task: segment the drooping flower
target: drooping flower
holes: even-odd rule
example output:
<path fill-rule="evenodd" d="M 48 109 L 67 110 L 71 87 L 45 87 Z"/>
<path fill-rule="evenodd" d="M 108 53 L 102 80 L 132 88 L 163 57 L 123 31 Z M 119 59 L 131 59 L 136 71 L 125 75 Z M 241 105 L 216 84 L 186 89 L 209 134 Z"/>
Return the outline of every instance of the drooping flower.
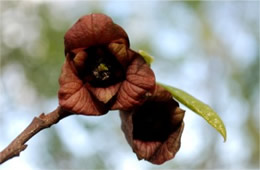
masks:
<path fill-rule="evenodd" d="M 61 75 L 59 79 L 60 88 L 58 93 L 59 99 L 59 103 L 62 108 L 77 114 L 92 115 L 100 115 L 104 114 L 111 109 L 130 110 L 137 106 L 141 105 L 146 99 L 155 89 L 155 79 L 153 71 L 149 67 L 141 56 L 137 53 L 129 48 L 129 40 L 125 31 L 119 26 L 114 23 L 110 17 L 102 14 L 92 14 L 81 17 L 67 32 L 65 36 L 65 50 L 66 60 L 62 68 Z"/>
<path fill-rule="evenodd" d="M 136 108 L 131 111 L 120 111 L 120 115 L 122 123 L 121 127 L 123 131 L 128 142 L 139 159 L 144 159 L 149 161 L 155 164 L 161 164 L 168 160 L 172 159 L 178 151 L 180 147 L 181 141 L 181 137 L 184 126 L 183 118 L 185 111 L 179 108 L 179 104 L 172 98 L 171 94 L 162 87 L 157 84 L 154 94 L 139 107 Z"/>

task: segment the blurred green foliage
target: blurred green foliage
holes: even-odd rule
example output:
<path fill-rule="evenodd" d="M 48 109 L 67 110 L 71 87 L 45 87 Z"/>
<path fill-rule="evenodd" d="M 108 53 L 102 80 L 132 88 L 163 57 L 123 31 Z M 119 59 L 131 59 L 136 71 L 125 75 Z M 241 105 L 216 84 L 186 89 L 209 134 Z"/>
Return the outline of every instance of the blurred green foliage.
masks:
<path fill-rule="evenodd" d="M 161 168 L 165 169 L 176 168 L 200 169 L 205 168 L 224 169 L 245 168 L 259 168 L 259 41 L 259 1 L 223 2 L 180 2 L 171 1 L 167 2 L 84 2 L 61 2 L 35 3 L 27 1 L 2 1 L 1 6 L 1 23 L 0 27 L 1 51 L 0 73 L 1 83 L 1 103 L 0 126 L 3 143 L 8 142 L 8 135 L 12 131 L 6 127 L 11 126 L 15 121 L 9 117 L 25 117 L 26 112 L 22 106 L 39 108 L 39 112 L 50 102 L 57 104 L 58 79 L 64 59 L 64 49 L 63 38 L 65 33 L 76 21 L 80 16 L 94 12 L 103 12 L 110 16 L 128 32 L 132 48 L 136 50 L 142 49 L 155 56 L 154 69 L 158 79 L 174 86 L 182 86 L 196 96 L 200 94 L 199 98 L 208 98 L 207 102 L 220 113 L 230 135 L 226 144 L 220 143 L 215 135 L 203 125 L 196 124 L 196 129 L 200 129 L 201 134 L 190 145 L 196 141 L 200 141 L 200 146 L 196 149 L 197 153 L 179 153 L 181 156 L 161 166 L 155 166 L 142 162 L 138 162 L 120 131 L 120 122 L 117 113 L 110 113 L 103 118 L 77 118 L 62 122 L 38 136 L 45 140 L 43 146 L 33 152 L 31 156 L 25 159 L 33 168 L 50 169 L 122 169 L 120 160 L 124 159 L 123 153 L 130 155 L 128 160 L 136 160 L 135 164 L 140 164 L 141 169 Z M 62 136 L 61 133 L 68 134 L 71 129 L 70 134 L 87 135 L 83 141 L 89 144 L 86 148 L 80 148 L 74 143 L 77 139 Z M 10 80 L 17 72 L 6 73 L 19 66 L 24 73 L 27 84 L 23 85 L 20 79 Z M 26 96 L 20 96 L 25 101 L 33 94 L 26 90 L 26 85 L 36 93 L 36 100 L 25 106 L 18 96 L 24 91 Z M 21 86 L 21 93 L 13 94 L 12 90 Z M 186 122 L 184 133 L 190 131 L 189 126 Z M 9 108 L 16 109 L 21 113 L 17 114 Z M 84 153 L 77 155 L 73 150 L 80 151 Z M 190 116 L 187 112 L 185 118 L 188 122 Z M 69 148 L 68 143 L 72 144 L 74 149 Z M 78 127 L 73 130 L 69 125 Z M 186 141 L 183 137 L 183 147 Z M 10 160 L 10 167 L 14 160 Z M 18 134 L 21 129 L 16 129 Z"/>

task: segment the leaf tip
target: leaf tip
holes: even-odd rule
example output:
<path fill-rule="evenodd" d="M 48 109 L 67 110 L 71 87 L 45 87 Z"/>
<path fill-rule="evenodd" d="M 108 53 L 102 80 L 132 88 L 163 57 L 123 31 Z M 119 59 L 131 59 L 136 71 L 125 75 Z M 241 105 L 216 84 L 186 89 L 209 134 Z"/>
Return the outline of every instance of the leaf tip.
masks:
<path fill-rule="evenodd" d="M 222 134 L 222 135 L 224 139 L 224 142 L 223 140 L 224 144 L 227 140 L 227 135 L 226 128 L 224 126 L 224 130 Z"/>
<path fill-rule="evenodd" d="M 171 93 L 174 98 L 187 107 L 196 113 L 203 118 L 215 129 L 223 136 L 224 140 L 225 143 L 227 139 L 226 130 L 225 126 L 223 122 L 216 112 L 208 105 L 197 99 L 186 92 L 177 88 L 166 85 L 159 83 L 158 83 Z"/>

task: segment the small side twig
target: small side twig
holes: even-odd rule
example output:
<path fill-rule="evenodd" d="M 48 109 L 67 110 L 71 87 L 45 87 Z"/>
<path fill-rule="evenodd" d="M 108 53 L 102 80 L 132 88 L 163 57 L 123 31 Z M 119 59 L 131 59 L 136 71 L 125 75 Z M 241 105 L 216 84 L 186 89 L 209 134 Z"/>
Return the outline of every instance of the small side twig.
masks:
<path fill-rule="evenodd" d="M 48 128 L 54 124 L 56 124 L 60 120 L 72 114 L 73 113 L 68 112 L 64 110 L 60 107 L 57 107 L 55 110 L 47 114 L 42 113 L 39 117 L 35 117 L 26 129 L 9 144 L 5 149 L 0 152 L 0 164 L 1 164 L 10 159 L 16 156 L 19 156 L 20 152 L 21 152 L 26 149 L 27 145 L 25 143 L 35 135 L 42 130 L 46 128 Z"/>

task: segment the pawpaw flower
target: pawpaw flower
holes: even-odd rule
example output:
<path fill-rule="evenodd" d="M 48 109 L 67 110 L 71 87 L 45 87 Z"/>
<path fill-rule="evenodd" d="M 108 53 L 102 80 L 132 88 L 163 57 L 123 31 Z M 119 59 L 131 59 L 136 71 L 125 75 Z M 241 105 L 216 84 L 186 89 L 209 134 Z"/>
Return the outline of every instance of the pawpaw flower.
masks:
<path fill-rule="evenodd" d="M 185 111 L 179 108 L 179 104 L 172 98 L 171 94 L 162 87 L 157 84 L 154 94 L 140 106 L 131 111 L 120 111 L 120 115 L 122 123 L 121 127 L 123 131 L 128 142 L 139 159 L 144 159 L 149 161 L 155 164 L 161 164 L 168 160 L 174 158 L 180 147 L 181 143 L 181 137 L 184 126 L 183 118 Z"/>
<path fill-rule="evenodd" d="M 130 49 L 128 36 L 124 30 L 118 25 L 114 23 L 110 17 L 102 14 L 92 14 L 81 17 L 65 34 L 65 51 L 66 59 L 62 69 L 61 75 L 59 79 L 60 88 L 58 94 L 60 106 L 64 109 L 77 114 L 92 115 L 100 115 L 104 114 L 110 110 L 120 109 L 121 110 L 129 110 L 142 104 L 146 99 L 155 89 L 155 77 L 153 72 L 142 57 L 136 52 Z"/>

